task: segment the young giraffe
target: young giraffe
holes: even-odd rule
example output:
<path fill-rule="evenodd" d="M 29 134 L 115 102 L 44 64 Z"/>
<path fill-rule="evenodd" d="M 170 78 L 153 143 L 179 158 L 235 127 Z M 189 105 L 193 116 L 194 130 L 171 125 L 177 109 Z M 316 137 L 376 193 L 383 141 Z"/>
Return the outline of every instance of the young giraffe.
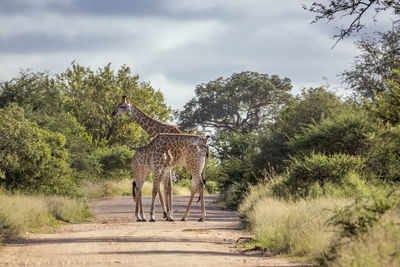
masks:
<path fill-rule="evenodd" d="M 148 176 L 154 169 L 159 163 L 153 161 L 153 155 L 152 148 L 149 144 L 137 150 L 132 159 L 133 183 L 132 193 L 136 204 L 135 214 L 137 221 L 146 221 L 141 201 L 142 197 L 142 188 Z M 161 193 L 160 187 L 156 187 L 158 192 L 164 216 L 168 221 L 173 221 L 172 214 L 167 212 L 167 208 L 164 204 Z M 166 206 L 170 207 L 168 196 L 170 194 L 168 185 L 168 181 L 163 181 L 165 195 L 165 199 L 169 205 Z M 162 162 L 163 166 L 167 164 L 167 162 Z M 163 160 L 167 161 L 166 156 Z"/>
<path fill-rule="evenodd" d="M 170 190 L 170 184 L 164 179 L 169 179 L 164 174 L 169 172 L 172 166 L 178 163 L 187 167 L 192 175 L 192 181 L 191 196 L 185 213 L 182 219 L 183 222 L 187 219 L 195 193 L 199 191 L 201 206 L 201 215 L 199 221 L 203 221 L 206 216 L 204 202 L 204 189 L 205 185 L 201 175 L 208 156 L 208 143 L 209 135 L 205 138 L 196 135 L 174 134 L 167 134 L 161 133 L 148 146 L 148 150 L 151 151 L 150 156 L 153 167 L 153 179 L 152 201 L 150 213 L 150 221 L 155 221 L 154 214 L 154 204 L 157 193 L 162 180 L 164 184 L 165 198 Z M 167 211 L 167 218 L 172 221 L 172 208 L 167 201 L 166 209 Z M 136 200 L 140 202 L 139 206 L 142 211 L 141 200 L 137 195 Z M 141 186 L 138 185 L 138 195 L 141 196 Z"/>

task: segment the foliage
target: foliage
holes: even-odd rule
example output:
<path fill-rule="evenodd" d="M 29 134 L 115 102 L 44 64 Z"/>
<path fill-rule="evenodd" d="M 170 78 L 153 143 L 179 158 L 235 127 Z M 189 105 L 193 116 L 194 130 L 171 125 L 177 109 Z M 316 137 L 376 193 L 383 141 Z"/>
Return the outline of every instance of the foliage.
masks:
<path fill-rule="evenodd" d="M 100 164 L 93 155 L 95 148 L 91 141 L 91 137 L 87 133 L 84 127 L 81 126 L 71 114 L 62 112 L 49 115 L 45 115 L 35 112 L 27 115 L 31 121 L 35 121 L 42 128 L 48 131 L 60 133 L 64 135 L 66 139 L 65 147 L 69 153 L 68 162 L 71 168 L 75 171 L 73 175 L 78 176 L 82 179 L 85 178 L 96 177 L 100 172 Z"/>
<path fill-rule="evenodd" d="M 367 108 L 371 113 L 385 122 L 394 125 L 400 124 L 400 79 L 400 70 L 393 70 L 393 79 L 386 81 L 388 89 L 387 91 L 376 94 L 375 100 L 367 104 Z"/>
<path fill-rule="evenodd" d="M 392 182 L 400 182 L 400 123 L 395 127 L 389 127 L 391 126 L 384 127 L 375 133 L 370 136 L 368 140 L 369 150 L 367 155 L 367 159 L 366 163 L 370 173 L 373 177 L 377 178 L 381 181 Z"/>
<path fill-rule="evenodd" d="M 329 156 L 322 154 L 316 154 L 312 153 L 310 156 L 298 157 L 292 157 L 287 172 L 287 179 L 283 181 L 284 185 L 289 188 L 291 196 L 295 198 L 302 197 L 317 197 L 325 194 L 327 189 L 327 185 L 331 186 L 332 184 L 337 186 L 344 187 L 351 186 L 350 190 L 346 190 L 351 194 L 361 193 L 355 189 L 363 190 L 363 182 L 357 177 L 352 176 L 359 174 L 365 166 L 365 160 L 359 156 L 354 156 L 343 154 L 333 154 Z"/>
<path fill-rule="evenodd" d="M 203 127 L 211 127 L 221 130 L 226 130 L 244 133 L 263 129 L 266 123 L 271 121 L 272 117 L 276 114 L 282 104 L 284 104 L 289 98 L 289 92 L 291 89 L 290 79 L 286 78 L 282 79 L 275 75 L 260 74 L 255 72 L 234 73 L 231 77 L 224 79 L 222 77 L 204 84 L 197 86 L 195 91 L 196 97 L 191 100 L 184 106 L 184 110 L 179 113 L 179 124 L 180 128 L 185 129 L 191 128 L 199 125 Z"/>
<path fill-rule="evenodd" d="M 43 113 L 51 114 L 60 108 L 62 101 L 62 93 L 56 84 L 56 80 L 47 73 L 39 72 L 35 73 L 28 70 L 20 71 L 19 77 L 11 79 L 10 81 L 0 82 L 0 108 L 5 108 L 11 103 L 16 103 L 20 106 L 26 108 L 29 106 L 33 111 Z"/>
<path fill-rule="evenodd" d="M 366 27 L 362 22 L 362 18 L 364 21 L 368 10 L 374 9 L 375 14 L 372 21 L 376 21 L 376 15 L 382 11 L 391 10 L 393 14 L 398 15 L 400 11 L 400 4 L 398 0 L 391 0 L 387 1 L 377 0 L 334 0 L 329 2 L 329 5 L 319 2 L 313 2 L 310 7 L 303 5 L 304 9 L 315 14 L 315 17 L 313 23 L 317 22 L 321 20 L 326 20 L 330 21 L 334 20 L 338 17 L 342 19 L 346 17 L 350 18 L 349 22 L 345 23 L 348 25 L 338 28 L 339 33 L 333 36 L 339 41 Z"/>
<path fill-rule="evenodd" d="M 304 128 L 307 126 L 319 123 L 322 119 L 333 116 L 339 111 L 343 109 L 345 105 L 340 99 L 340 98 L 333 93 L 322 87 L 313 88 L 303 89 L 301 94 L 292 100 L 289 104 L 285 106 L 279 114 L 273 127 L 274 131 L 282 134 L 289 138 L 291 138 L 298 134 L 302 133 Z"/>
<path fill-rule="evenodd" d="M 350 89 L 359 96 L 367 98 L 374 99 L 376 95 L 388 91 L 391 86 L 387 84 L 386 80 L 392 80 L 398 78 L 397 74 L 392 72 L 393 69 L 400 69 L 400 51 L 399 47 L 400 41 L 400 26 L 392 28 L 394 29 L 385 33 L 377 33 L 379 38 L 365 37 L 355 43 L 360 51 L 360 55 L 355 57 L 352 69 L 344 71 L 341 75 L 343 82 L 347 84 Z"/>
<path fill-rule="evenodd" d="M 330 248 L 326 250 L 324 254 L 319 259 L 321 265 L 329 265 L 329 263 L 340 260 L 346 252 L 342 248 L 351 247 L 350 243 L 357 243 L 366 238 L 373 228 L 380 224 L 382 226 L 387 226 L 382 219 L 383 216 L 391 211 L 396 210 L 395 215 L 395 221 L 400 222 L 399 212 L 400 202 L 400 196 L 399 191 L 392 191 L 386 194 L 381 194 L 373 193 L 370 197 L 357 199 L 350 205 L 340 208 L 336 208 L 333 215 L 329 220 L 330 224 L 339 228 L 339 235 L 336 241 L 331 244 Z M 390 255 L 392 259 L 396 257 L 395 253 Z M 389 224 L 393 224 L 392 220 Z"/>
<path fill-rule="evenodd" d="M 111 114 L 119 101 L 122 95 L 126 95 L 138 105 L 150 116 L 156 119 L 163 121 L 171 119 L 171 109 L 166 106 L 162 93 L 153 89 L 149 83 L 140 82 L 138 75 L 131 74 L 130 68 L 126 66 L 122 66 L 116 73 L 111 69 L 111 63 L 95 72 L 88 68 L 73 63 L 72 68 L 67 70 L 58 76 L 58 82 L 61 89 L 66 94 L 64 106 L 65 111 L 70 112 L 80 124 L 84 126 L 87 132 L 92 138 L 92 142 L 96 144 L 102 144 L 107 142 L 106 137 L 111 127 L 112 121 Z M 132 118 L 123 118 L 118 120 L 108 144 L 126 144 L 137 147 L 144 144 L 148 137 L 143 133 L 138 125 L 126 122 L 132 122 Z"/>
<path fill-rule="evenodd" d="M 353 240 L 336 249 L 337 250 L 335 259 L 328 261 L 325 259 L 320 261 L 320 265 L 335 266 L 358 266 L 373 267 L 380 266 L 395 267 L 400 265 L 400 255 L 399 251 L 400 243 L 400 224 L 399 209 L 393 209 L 385 214 L 378 224 L 374 225 L 368 232 L 368 233 L 361 238 Z"/>
<path fill-rule="evenodd" d="M 37 124 L 30 122 L 25 118 L 23 109 L 14 105 L 8 108 L 0 109 L 0 183 L 10 190 L 36 191 L 48 194 L 74 195 L 78 195 L 76 181 L 72 180 L 71 171 L 67 161 L 68 157 L 68 152 L 65 148 L 65 138 L 62 134 L 49 132 L 38 127 Z"/>
<path fill-rule="evenodd" d="M 266 131 L 260 134 L 258 145 L 259 152 L 254 158 L 254 165 L 262 169 L 268 169 L 273 168 L 275 171 L 282 172 L 285 166 L 285 162 L 293 152 L 288 145 L 289 140 L 297 134 L 301 134 L 308 125 L 313 125 L 317 124 L 324 118 L 333 116 L 345 106 L 340 99 L 333 93 L 321 87 L 319 88 L 310 88 L 302 91 L 302 94 L 293 99 L 281 111 L 278 115 L 275 122 L 271 127 L 270 131 Z"/>
<path fill-rule="evenodd" d="M 232 208 L 237 206 L 243 197 L 243 194 L 247 191 L 248 185 L 257 183 L 259 177 L 253 172 L 256 168 L 253 165 L 252 158 L 255 154 L 257 141 L 258 136 L 254 133 L 243 134 L 241 133 L 231 132 L 225 131 L 227 132 L 222 132 L 216 140 L 214 146 L 216 149 L 216 156 L 220 161 L 220 165 L 218 169 L 218 186 L 220 190 L 225 191 L 229 195 L 229 199 L 233 199 L 233 202 L 228 204 Z"/>
<path fill-rule="evenodd" d="M 134 155 L 134 151 L 130 150 L 127 146 L 114 146 L 110 148 L 106 147 L 100 148 L 96 150 L 94 156 L 97 160 L 101 166 L 102 176 L 107 179 L 120 179 L 125 178 L 130 176 L 131 163 L 133 155 Z"/>
<path fill-rule="evenodd" d="M 351 109 L 351 107 L 335 115 L 322 120 L 319 124 L 312 124 L 305 128 L 301 134 L 296 134 L 289 144 L 289 148 L 297 154 L 301 154 L 308 155 L 313 152 L 318 153 L 323 153 L 330 155 L 337 153 L 343 153 L 351 155 L 361 155 L 366 149 L 365 142 L 369 134 L 378 128 L 371 118 L 370 119 L 364 111 L 357 107 Z"/>

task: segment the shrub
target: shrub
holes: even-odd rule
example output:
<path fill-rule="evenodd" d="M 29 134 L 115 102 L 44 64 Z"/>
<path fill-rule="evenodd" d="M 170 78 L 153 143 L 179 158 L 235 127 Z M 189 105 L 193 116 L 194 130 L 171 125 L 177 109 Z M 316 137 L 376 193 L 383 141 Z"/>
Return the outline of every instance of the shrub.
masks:
<path fill-rule="evenodd" d="M 320 265 L 339 266 L 397 266 L 400 261 L 400 255 L 397 250 L 400 244 L 398 237 L 400 230 L 400 195 L 399 191 L 392 191 L 387 194 L 386 193 L 380 194 L 373 192 L 371 196 L 367 198 L 360 198 L 350 205 L 335 210 L 333 215 L 330 219 L 330 224 L 338 229 L 338 237 L 319 258 Z"/>
<path fill-rule="evenodd" d="M 369 147 L 370 147 L 367 156 L 367 161 L 366 163 L 369 170 L 372 175 L 380 180 L 383 180 L 391 182 L 400 182 L 400 125 L 396 125 L 398 126 L 392 127 L 388 126 L 371 135 L 368 141 Z"/>
<path fill-rule="evenodd" d="M 106 147 L 98 149 L 95 153 L 95 157 L 101 165 L 102 174 L 104 178 L 122 179 L 130 176 L 132 158 L 135 152 L 131 150 L 126 146 L 114 146 L 110 148 Z"/>
<path fill-rule="evenodd" d="M 92 143 L 91 138 L 86 132 L 84 128 L 76 120 L 73 116 L 68 113 L 61 112 L 48 115 L 44 115 L 41 113 L 37 112 L 35 113 L 29 114 L 29 119 L 37 122 L 40 127 L 48 131 L 61 133 L 65 136 L 66 140 L 65 146 L 69 152 L 68 162 L 70 166 L 74 171 L 76 176 L 77 176 L 81 179 L 89 177 L 96 177 L 100 172 L 100 167 L 98 161 L 93 157 L 94 146 Z"/>
<path fill-rule="evenodd" d="M 337 153 L 343 153 L 353 155 L 359 154 L 366 150 L 365 142 L 367 136 L 377 128 L 375 123 L 367 117 L 365 113 L 358 109 L 352 108 L 353 109 L 343 111 L 335 116 L 324 119 L 319 124 L 311 125 L 304 129 L 303 133 L 295 135 L 295 137 L 290 141 L 289 146 L 296 154 L 303 154 L 308 155 L 313 152 L 318 153 L 323 153 L 329 155 Z"/>
<path fill-rule="evenodd" d="M 365 166 L 363 157 L 353 156 L 342 154 L 334 154 L 330 156 L 327 156 L 323 154 L 316 154 L 312 153 L 310 156 L 306 156 L 302 158 L 296 157 L 291 158 L 287 173 L 287 178 L 283 182 L 290 190 L 290 194 L 294 197 L 316 197 L 326 193 L 327 185 L 332 185 L 350 187 L 349 193 L 362 186 L 363 182 L 357 176 Z M 353 193 L 358 193 L 354 191 Z"/>
<path fill-rule="evenodd" d="M 14 105 L 8 108 L 0 110 L 0 183 L 10 190 L 20 190 L 32 192 L 39 192 L 47 194 L 56 194 L 77 196 L 78 194 L 76 181 L 72 178 L 72 172 L 67 162 L 68 156 L 68 152 L 65 147 L 65 138 L 62 134 L 49 132 L 38 127 L 37 124 L 29 122 L 25 117 L 23 109 Z"/>

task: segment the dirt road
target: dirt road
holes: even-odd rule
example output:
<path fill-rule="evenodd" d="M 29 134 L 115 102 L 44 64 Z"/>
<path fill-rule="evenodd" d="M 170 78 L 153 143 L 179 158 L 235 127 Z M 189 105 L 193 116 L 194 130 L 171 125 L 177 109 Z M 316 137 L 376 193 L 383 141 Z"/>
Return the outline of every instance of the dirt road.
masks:
<path fill-rule="evenodd" d="M 200 215 L 200 205 L 194 202 L 188 221 L 184 222 L 179 221 L 182 216 L 188 201 L 188 197 L 182 196 L 174 196 L 174 202 L 175 222 L 167 222 L 162 220 L 162 214 L 159 206 L 156 207 L 158 222 L 136 222 L 133 213 L 133 200 L 128 197 L 118 197 L 92 201 L 91 207 L 95 217 L 94 221 L 89 223 L 72 224 L 64 226 L 53 234 L 29 234 L 26 240 L 13 242 L 0 249 L 0 266 L 302 266 L 298 262 L 256 254 L 240 253 L 243 249 L 237 246 L 236 242 L 239 237 L 248 236 L 248 234 L 238 229 L 238 219 L 234 212 L 222 210 L 215 202 L 217 196 L 206 196 L 206 206 L 207 216 L 205 222 L 196 222 Z M 150 198 L 144 197 L 144 207 L 148 217 Z"/>

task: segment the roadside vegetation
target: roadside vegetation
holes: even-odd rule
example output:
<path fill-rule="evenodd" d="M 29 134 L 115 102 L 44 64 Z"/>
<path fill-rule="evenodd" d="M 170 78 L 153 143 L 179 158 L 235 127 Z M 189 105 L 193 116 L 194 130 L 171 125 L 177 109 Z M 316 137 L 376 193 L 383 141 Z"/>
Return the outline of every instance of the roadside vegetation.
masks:
<path fill-rule="evenodd" d="M 52 196 L 36 195 L 29 195 L 17 192 L 12 193 L 1 190 L 0 193 L 0 242 L 4 239 L 21 237 L 27 232 L 52 232 L 54 228 L 64 223 L 84 221 L 90 220 L 92 216 L 89 211 L 87 202 L 83 199 L 71 198 L 71 197 L 51 195 Z"/>
<path fill-rule="evenodd" d="M 398 237 L 400 217 L 399 207 L 400 157 L 400 56 L 398 48 L 400 43 L 400 28 L 394 25 L 391 31 L 371 37 L 365 37 L 356 43 L 360 50 L 360 55 L 354 60 L 353 69 L 344 71 L 341 75 L 346 88 L 349 92 L 348 97 L 340 97 L 326 87 L 306 88 L 297 96 L 290 95 L 290 79 L 249 72 L 234 74 L 228 78 L 219 78 L 196 88 L 196 95 L 179 114 L 181 128 L 214 128 L 212 152 L 218 162 L 209 174 L 217 183 L 221 195 L 220 202 L 229 208 L 238 210 L 244 227 L 248 228 L 255 236 L 247 245 L 272 254 L 299 257 L 321 266 L 400 266 Z"/>

